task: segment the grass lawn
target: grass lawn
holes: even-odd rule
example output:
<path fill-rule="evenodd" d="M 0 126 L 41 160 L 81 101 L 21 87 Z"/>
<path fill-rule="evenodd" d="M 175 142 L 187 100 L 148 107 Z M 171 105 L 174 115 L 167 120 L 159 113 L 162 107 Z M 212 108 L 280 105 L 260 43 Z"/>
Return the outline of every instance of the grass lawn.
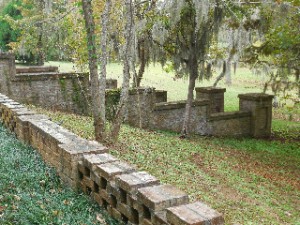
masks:
<path fill-rule="evenodd" d="M 232 138 L 219 138 L 194 136 L 185 140 L 179 139 L 177 134 L 169 132 L 142 130 L 123 125 L 118 143 L 110 146 L 111 153 L 119 158 L 137 166 L 140 170 L 145 170 L 167 183 L 173 184 L 189 193 L 192 199 L 203 201 L 224 214 L 227 224 L 273 224 L 287 224 L 300 225 L 300 110 L 295 107 L 287 117 L 292 121 L 287 121 L 284 109 L 278 109 L 274 112 L 273 129 L 273 137 L 267 140 L 263 139 L 258 140 L 247 138 L 236 139 Z M 143 82 L 144 86 L 154 86 L 158 89 L 168 90 L 169 101 L 174 100 L 184 99 L 187 88 L 187 80 L 174 80 L 171 75 L 167 74 L 158 66 L 148 69 Z M 259 77 L 253 77 L 248 69 L 241 69 L 238 74 L 234 76 L 232 85 L 228 87 L 225 98 L 226 110 L 237 110 L 238 103 L 237 94 L 242 93 L 260 91 L 264 80 Z M 47 114 L 55 121 L 63 121 L 62 125 L 85 138 L 89 139 L 93 138 L 93 123 L 92 118 L 75 115 L 48 111 L 36 108 L 40 112 Z M 117 64 L 109 64 L 109 77 L 121 79 L 121 66 Z M 197 84 L 197 86 L 210 86 L 213 81 L 205 81 Z M 66 69 L 71 64 L 66 64 L 60 67 Z M 224 87 L 224 82 L 219 84 Z"/>
<path fill-rule="evenodd" d="M 223 213 L 227 224 L 300 224 L 300 143 L 295 141 L 258 140 L 247 138 L 240 139 L 203 137 L 195 136 L 185 140 L 179 139 L 178 134 L 167 132 L 142 130 L 124 125 L 121 131 L 119 142 L 109 147 L 111 153 L 119 158 L 137 166 L 141 170 L 147 171 L 159 178 L 163 182 L 173 184 L 190 194 L 193 200 L 201 200 Z M 93 135 L 92 119 L 88 117 L 47 111 L 38 108 L 40 112 L 45 113 L 52 117 L 54 121 L 64 121 L 63 126 L 84 137 L 91 139 Z"/>
<path fill-rule="evenodd" d="M 8 133 L 0 123 L 0 224 L 7 225 L 18 224 L 22 225 L 63 224 L 83 225 L 106 224 L 112 225 L 117 223 L 108 217 L 106 213 L 101 210 L 97 205 L 93 204 L 87 196 L 73 192 L 72 190 L 64 188 L 54 170 L 46 166 L 38 154 L 30 147 L 24 145 L 17 140 L 13 135 Z"/>

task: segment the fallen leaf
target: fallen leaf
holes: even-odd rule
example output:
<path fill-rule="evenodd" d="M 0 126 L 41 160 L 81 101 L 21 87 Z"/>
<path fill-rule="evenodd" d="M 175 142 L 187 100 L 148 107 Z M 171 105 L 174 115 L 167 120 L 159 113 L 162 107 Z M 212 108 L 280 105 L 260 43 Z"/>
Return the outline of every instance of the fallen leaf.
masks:
<path fill-rule="evenodd" d="M 51 213 L 55 216 L 58 216 L 59 214 L 59 210 L 55 210 Z"/>
<path fill-rule="evenodd" d="M 107 224 L 105 220 L 102 216 L 101 214 L 97 214 L 96 216 L 96 220 L 102 224 Z"/>
<path fill-rule="evenodd" d="M 70 203 L 70 201 L 68 200 L 64 200 L 63 203 L 65 205 L 69 205 Z"/>
<path fill-rule="evenodd" d="M 4 211 L 6 208 L 7 207 L 0 206 L 0 213 Z"/>
<path fill-rule="evenodd" d="M 20 201 L 21 199 L 21 197 L 17 195 L 14 195 L 14 199 L 17 201 Z"/>

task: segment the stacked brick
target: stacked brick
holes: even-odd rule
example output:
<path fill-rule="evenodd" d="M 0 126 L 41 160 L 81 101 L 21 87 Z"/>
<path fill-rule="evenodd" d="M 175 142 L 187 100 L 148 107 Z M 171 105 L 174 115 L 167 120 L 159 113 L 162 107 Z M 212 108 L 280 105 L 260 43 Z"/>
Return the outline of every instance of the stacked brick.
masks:
<path fill-rule="evenodd" d="M 16 136 L 20 139 L 36 148 L 46 162 L 55 168 L 64 182 L 75 189 L 80 189 L 84 192 L 89 195 L 100 205 L 107 210 L 112 217 L 127 224 L 164 225 L 200 225 L 208 224 L 215 225 L 224 224 L 224 220 L 221 214 L 212 209 L 201 202 L 189 203 L 189 199 L 187 194 L 170 185 L 163 184 L 156 178 L 145 172 L 140 172 L 130 165 L 121 161 L 107 153 L 107 148 L 97 142 L 88 141 L 79 137 L 58 125 L 45 116 L 37 114 L 34 112 L 0 94 L 0 116 L 2 123 L 12 131 L 16 133 Z"/>
<path fill-rule="evenodd" d="M 200 202 L 197 202 L 189 204 L 189 199 L 187 194 L 170 185 L 160 184 L 159 180 L 145 172 L 138 172 L 132 166 L 120 161 L 108 154 L 90 154 L 84 156 L 78 167 L 79 173 L 79 181 L 81 189 L 87 194 L 91 195 L 94 200 L 108 211 L 110 215 L 116 219 L 128 224 L 163 225 L 192 224 L 196 225 L 207 224 L 215 225 L 225 223 L 222 215 Z"/>

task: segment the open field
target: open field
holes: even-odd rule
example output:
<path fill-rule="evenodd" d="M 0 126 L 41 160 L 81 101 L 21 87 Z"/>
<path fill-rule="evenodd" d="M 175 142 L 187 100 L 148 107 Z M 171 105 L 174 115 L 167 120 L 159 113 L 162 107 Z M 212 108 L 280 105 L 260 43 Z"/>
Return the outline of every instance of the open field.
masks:
<path fill-rule="evenodd" d="M 54 170 L 45 165 L 41 158 L 32 148 L 20 143 L 13 135 L 8 133 L 0 123 L 0 217 L 0 224 L 5 225 L 12 225 L 55 224 L 94 225 L 98 224 L 100 225 L 107 224 L 112 225 L 117 223 L 109 218 L 106 213 L 99 208 L 95 203 L 94 205 L 87 196 L 76 193 L 71 190 L 64 188 Z"/>
<path fill-rule="evenodd" d="M 193 199 L 197 199 L 205 202 L 225 215 L 226 224 L 293 224 L 300 225 L 300 134 L 299 109 L 293 109 L 291 121 L 286 121 L 284 109 L 277 109 L 274 114 L 273 127 L 273 138 L 256 140 L 248 138 L 235 139 L 231 138 L 221 138 L 193 136 L 185 140 L 179 139 L 177 134 L 169 132 L 155 131 L 147 131 L 123 125 L 118 143 L 110 145 L 111 153 L 119 158 L 137 166 L 141 170 L 145 170 L 167 183 L 173 184 L 189 193 Z M 169 90 L 169 100 L 175 100 L 184 98 L 187 85 L 187 81 L 175 80 L 169 74 L 162 74 L 160 67 L 155 67 L 154 70 L 148 71 L 144 80 L 144 85 L 155 86 L 159 89 Z M 253 77 L 248 70 L 242 69 L 233 80 L 233 84 L 227 89 L 226 100 L 227 110 L 237 110 L 238 100 L 235 96 L 239 93 L 259 91 L 262 80 L 257 77 Z M 89 139 L 93 139 L 93 122 L 91 118 L 76 115 L 47 111 L 43 109 L 35 108 L 39 111 L 48 115 L 75 133 Z M 110 77 L 119 78 L 121 73 L 119 64 L 111 64 L 109 70 Z M 207 81 L 196 86 L 212 85 Z"/>

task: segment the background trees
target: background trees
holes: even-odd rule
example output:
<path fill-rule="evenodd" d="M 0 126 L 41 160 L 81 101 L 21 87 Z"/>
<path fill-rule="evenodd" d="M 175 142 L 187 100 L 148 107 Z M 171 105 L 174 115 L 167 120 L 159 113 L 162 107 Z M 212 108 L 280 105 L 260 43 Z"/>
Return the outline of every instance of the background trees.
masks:
<path fill-rule="evenodd" d="M 251 66 L 257 71 L 264 71 L 269 77 L 269 81 L 266 85 L 266 89 L 271 88 L 274 93 L 282 92 L 285 97 L 289 96 L 287 90 L 298 88 L 300 96 L 299 73 L 299 1 L 289 0 L 272 2 L 263 0 L 255 2 L 208 0 L 203 1 L 191 0 L 172 0 L 168 1 L 156 0 L 133 0 L 126 3 L 120 0 L 92 1 L 62 1 L 12 0 L 8 11 L 2 10 L 7 25 L 1 26 L 0 45 L 4 49 L 10 48 L 21 55 L 31 56 L 36 63 L 42 64 L 44 59 L 70 60 L 81 66 L 87 65 L 88 60 L 94 60 L 94 74 L 93 89 L 100 85 L 100 99 L 96 96 L 95 104 L 100 101 L 99 108 L 103 108 L 105 93 L 106 65 L 109 60 L 115 60 L 124 64 L 124 86 L 126 91 L 130 78 L 134 88 L 142 85 L 142 77 L 148 62 L 159 62 L 168 69 L 175 70 L 177 77 L 188 76 L 189 82 L 185 118 L 181 134 L 185 136 L 189 130 L 189 118 L 196 79 L 207 79 L 211 77 L 213 68 L 218 60 L 224 61 L 219 80 L 226 75 L 228 84 L 230 84 L 230 70 L 232 63 L 242 62 Z M 93 33 L 85 32 L 86 13 L 81 7 L 81 3 L 90 3 L 90 8 L 93 12 L 89 20 L 93 19 L 94 23 Z M 97 112 L 105 122 L 105 115 L 104 110 Z M 96 65 L 100 65 L 100 74 L 98 70 Z M 98 76 L 102 77 L 99 85 Z M 13 30 L 7 29 L 8 24 Z M 130 21 L 127 19 L 130 11 Z M 91 30 L 87 25 L 87 32 Z M 127 96 L 125 91 L 122 96 Z M 103 128 L 105 123 L 101 122 Z"/>
<path fill-rule="evenodd" d="M 18 20 L 22 18 L 21 13 L 18 9 L 18 6 L 20 6 L 21 2 L 20 0 L 14 0 L 5 4 L 2 1 L 2 7 L 1 5 L 2 10 L 0 13 L 0 49 L 4 51 L 6 51 L 9 49 L 8 44 L 12 42 L 16 42 L 18 37 L 19 37 L 20 33 L 18 29 L 12 29 L 10 25 L 3 17 L 8 16 L 12 18 L 14 19 L 12 20 Z"/>

